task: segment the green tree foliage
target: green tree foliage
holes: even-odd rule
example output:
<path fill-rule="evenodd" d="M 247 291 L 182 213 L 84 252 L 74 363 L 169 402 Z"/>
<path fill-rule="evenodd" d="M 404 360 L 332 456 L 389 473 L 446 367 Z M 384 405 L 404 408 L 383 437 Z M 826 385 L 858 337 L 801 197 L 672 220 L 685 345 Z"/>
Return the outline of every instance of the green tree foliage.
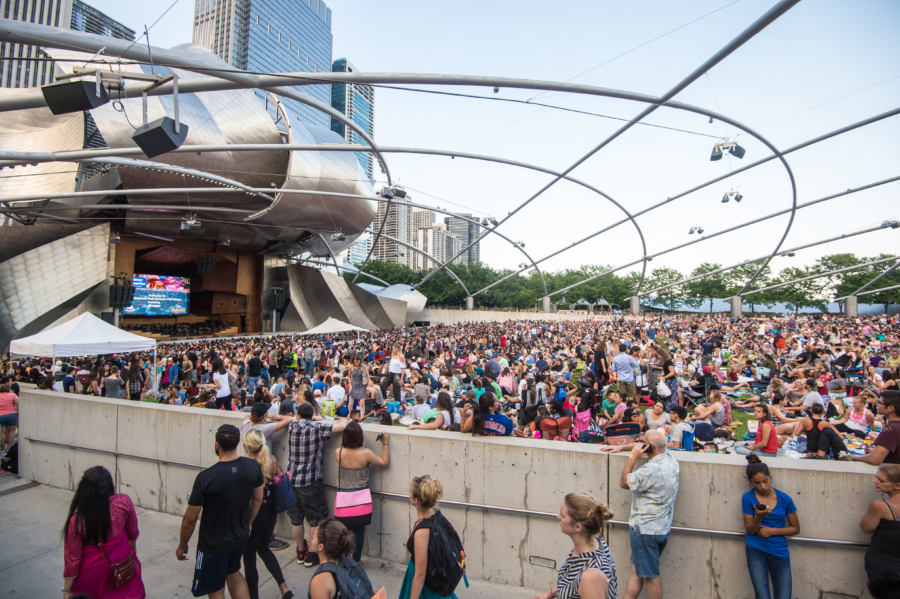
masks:
<path fill-rule="evenodd" d="M 724 298 L 728 296 L 728 285 L 725 273 L 718 273 L 684 284 L 686 300 L 689 305 L 696 308 L 703 304 L 704 300 L 710 300 L 710 314 L 713 310 L 713 298 Z M 722 268 L 722 264 L 703 263 L 692 271 L 690 276 L 694 277 L 710 273 Z"/>
<path fill-rule="evenodd" d="M 591 280 L 553 297 L 554 303 L 566 306 L 583 301 L 596 304 L 602 298 L 617 308 L 625 308 L 637 289 L 640 271 L 604 274 L 611 269 L 606 265 L 587 265 L 577 268 L 543 273 L 547 291 L 536 268 L 517 275 L 510 270 L 498 270 L 481 263 L 471 265 L 455 264 L 448 266 L 472 294 L 492 284 L 489 291 L 475 296 L 475 306 L 480 307 L 531 309 L 538 305 L 543 296 L 595 277 Z M 808 307 L 823 309 L 835 297 L 849 295 L 895 263 L 887 263 L 748 295 L 745 300 L 754 312 L 758 305 L 771 306 L 781 301 L 794 311 Z M 705 302 L 734 296 L 763 264 L 758 261 L 670 288 L 645 298 L 650 305 L 669 310 L 678 309 L 682 302 L 697 308 Z M 852 254 L 836 254 L 823 257 L 810 267 L 786 267 L 775 277 L 769 264 L 744 293 L 775 284 L 889 257 L 859 258 Z M 465 306 L 466 293 L 445 270 L 428 279 L 419 289 L 428 299 L 428 305 L 445 306 Z M 390 284 L 416 285 L 426 274 L 418 273 L 407 267 L 372 259 L 364 270 Z M 641 289 L 650 290 L 718 270 L 719 264 L 703 263 L 686 276 L 675 269 L 664 267 L 653 269 L 645 279 Z M 862 297 L 860 301 L 883 304 L 900 303 L 900 289 Z M 900 285 L 900 267 L 869 288 L 876 289 Z M 372 279 L 361 277 L 358 281 L 374 283 Z M 353 279 L 353 274 L 344 274 L 348 281 Z"/>

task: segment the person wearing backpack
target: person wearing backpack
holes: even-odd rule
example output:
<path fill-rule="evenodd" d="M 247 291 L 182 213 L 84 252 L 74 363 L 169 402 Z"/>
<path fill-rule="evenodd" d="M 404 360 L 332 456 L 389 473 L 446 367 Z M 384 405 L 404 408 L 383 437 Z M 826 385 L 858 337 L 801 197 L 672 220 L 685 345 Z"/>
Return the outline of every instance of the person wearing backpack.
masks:
<path fill-rule="evenodd" d="M 375 592 L 367 575 L 361 566 L 349 557 L 354 550 L 355 542 L 354 534 L 337 520 L 328 519 L 313 530 L 310 548 L 318 554 L 320 564 L 310 581 L 308 595 L 309 599 L 348 599 L 373 597 Z"/>
<path fill-rule="evenodd" d="M 411 556 L 398 599 L 432 599 L 445 598 L 458 599 L 454 592 L 461 578 L 469 587 L 465 574 L 465 553 L 455 529 L 436 507 L 444 494 L 440 481 L 427 475 L 414 478 L 410 486 L 410 502 L 416 509 L 417 519 L 412 533 L 406 544 Z"/>

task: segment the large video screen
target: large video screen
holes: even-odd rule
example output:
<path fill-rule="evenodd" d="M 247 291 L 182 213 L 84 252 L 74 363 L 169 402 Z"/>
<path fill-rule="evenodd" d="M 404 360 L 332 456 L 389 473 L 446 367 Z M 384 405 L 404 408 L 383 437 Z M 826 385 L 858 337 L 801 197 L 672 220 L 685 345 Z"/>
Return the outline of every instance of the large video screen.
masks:
<path fill-rule="evenodd" d="M 136 274 L 132 277 L 135 293 L 132 305 L 124 309 L 124 314 L 134 316 L 161 316 L 184 315 L 188 314 L 189 308 L 190 279 L 178 277 L 140 274 Z"/>

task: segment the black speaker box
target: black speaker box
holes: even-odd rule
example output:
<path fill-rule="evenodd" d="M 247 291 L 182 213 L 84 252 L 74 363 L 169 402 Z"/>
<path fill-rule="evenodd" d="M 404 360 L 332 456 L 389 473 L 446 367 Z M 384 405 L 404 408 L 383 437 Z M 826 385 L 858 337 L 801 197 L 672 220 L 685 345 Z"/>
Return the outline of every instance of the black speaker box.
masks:
<path fill-rule="evenodd" d="M 188 133 L 189 127 L 182 123 L 180 127 L 180 133 L 175 133 L 175 121 L 167 116 L 141 126 L 135 129 L 132 138 L 148 158 L 164 154 L 180 147 L 184 142 Z"/>
<path fill-rule="evenodd" d="M 126 286 L 120 285 L 111 285 L 109 288 L 109 307 L 114 308 L 118 308 L 127 307 L 131 305 L 133 301 L 135 291 L 134 287 L 130 285 Z"/>
<path fill-rule="evenodd" d="M 210 275 L 214 274 L 217 260 L 215 257 L 203 256 L 198 256 L 197 263 L 197 274 L 204 275 Z"/>
<path fill-rule="evenodd" d="M 275 310 L 283 310 L 285 303 L 285 297 L 282 288 L 270 288 L 270 309 Z"/>
<path fill-rule="evenodd" d="M 54 115 L 85 111 L 96 108 L 109 102 L 109 97 L 105 88 L 101 86 L 99 98 L 96 94 L 96 82 L 92 79 L 82 80 L 43 86 L 41 90 L 49 108 Z"/>

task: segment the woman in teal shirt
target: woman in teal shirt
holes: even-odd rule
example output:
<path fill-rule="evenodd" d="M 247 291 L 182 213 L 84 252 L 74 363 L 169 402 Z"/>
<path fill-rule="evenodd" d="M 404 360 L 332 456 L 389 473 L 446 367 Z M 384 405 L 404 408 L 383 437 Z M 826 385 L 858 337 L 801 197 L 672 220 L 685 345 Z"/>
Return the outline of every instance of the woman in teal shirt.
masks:
<path fill-rule="evenodd" d="M 792 584 L 789 549 L 786 537 L 799 534 L 800 526 L 794 503 L 790 496 L 774 488 L 767 465 L 752 452 L 747 458 L 748 464 L 745 475 L 754 487 L 742 496 L 742 507 L 746 536 L 746 551 L 748 567 L 756 599 L 792 599 Z M 773 594 L 769 593 L 769 580 L 771 576 Z"/>

